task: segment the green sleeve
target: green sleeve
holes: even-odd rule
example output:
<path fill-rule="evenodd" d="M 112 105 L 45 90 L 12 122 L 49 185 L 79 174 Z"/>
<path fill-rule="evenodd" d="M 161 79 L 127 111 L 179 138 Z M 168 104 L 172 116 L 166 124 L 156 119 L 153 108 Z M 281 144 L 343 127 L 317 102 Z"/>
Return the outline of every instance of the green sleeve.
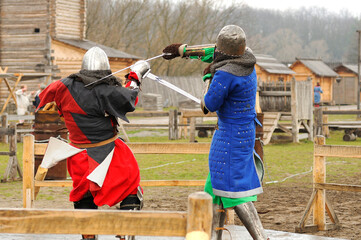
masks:
<path fill-rule="evenodd" d="M 199 58 L 199 56 L 191 56 L 188 58 L 195 59 L 201 59 L 201 61 L 208 63 L 214 62 L 213 61 L 213 56 L 215 48 L 214 47 L 211 47 L 203 49 L 205 50 L 205 56 L 203 56 Z M 186 48 L 184 48 L 184 53 L 186 50 Z"/>

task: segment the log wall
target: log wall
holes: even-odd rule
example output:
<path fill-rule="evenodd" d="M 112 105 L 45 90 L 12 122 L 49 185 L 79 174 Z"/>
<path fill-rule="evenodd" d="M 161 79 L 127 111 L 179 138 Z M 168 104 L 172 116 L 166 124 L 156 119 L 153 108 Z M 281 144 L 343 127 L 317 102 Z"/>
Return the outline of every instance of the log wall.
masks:
<path fill-rule="evenodd" d="M 86 12 L 86 0 L 50 0 L 50 14 L 51 18 L 50 27 L 50 33 L 53 38 L 81 39 L 85 38 Z"/>

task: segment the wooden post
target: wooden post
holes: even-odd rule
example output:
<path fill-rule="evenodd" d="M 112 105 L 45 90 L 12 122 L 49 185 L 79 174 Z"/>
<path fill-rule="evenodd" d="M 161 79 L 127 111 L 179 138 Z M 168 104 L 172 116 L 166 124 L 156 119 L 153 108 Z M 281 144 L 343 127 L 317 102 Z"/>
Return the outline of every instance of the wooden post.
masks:
<path fill-rule="evenodd" d="M 325 200 L 326 196 L 325 189 L 317 189 L 317 192 L 315 198 L 315 204 L 313 210 L 313 223 L 318 226 L 318 230 L 326 230 Z M 322 156 L 314 156 L 313 171 L 313 183 L 325 183 L 326 181 L 326 157 Z M 321 136 L 316 136 L 315 141 L 315 145 L 325 145 L 325 137 Z"/>
<path fill-rule="evenodd" d="M 328 138 L 330 135 L 329 126 L 326 125 L 322 127 L 322 131 L 323 131 L 325 137 Z M 323 115 L 322 118 L 323 125 L 325 123 L 328 123 L 328 115 Z"/>
<path fill-rule="evenodd" d="M 170 110 L 169 111 L 169 140 L 174 140 L 178 139 L 178 113 L 176 109 L 172 109 Z"/>
<path fill-rule="evenodd" d="M 309 95 L 310 101 L 308 105 L 308 124 L 309 130 L 308 139 L 309 141 L 313 141 L 315 135 L 314 130 L 314 125 L 313 108 L 313 100 L 312 95 L 313 97 L 313 91 L 312 78 L 308 78 L 307 81 L 308 85 L 307 86 L 309 89 Z M 306 102 L 308 102 L 307 100 Z"/>
<path fill-rule="evenodd" d="M 212 219 L 213 215 L 212 208 L 212 197 L 208 194 L 204 192 L 197 192 L 192 194 L 188 198 L 188 203 L 187 226 L 187 231 L 186 240 L 206 240 L 210 239 L 211 235 Z"/>
<path fill-rule="evenodd" d="M 195 142 L 195 131 L 196 133 L 195 126 L 195 122 L 196 118 L 195 117 L 191 117 L 190 120 L 190 142 Z"/>
<path fill-rule="evenodd" d="M 20 178 L 22 178 L 22 174 L 17 158 L 17 142 L 16 127 L 16 123 L 12 122 L 9 127 L 10 131 L 9 136 L 9 159 L 6 170 L 5 171 L 4 177 L 2 181 L 5 182 L 9 179 L 13 180 L 16 179 L 17 173 L 19 174 Z"/>
<path fill-rule="evenodd" d="M 176 108 L 173 113 L 174 115 L 174 119 L 173 117 L 174 123 L 174 133 L 175 139 L 179 139 L 178 130 L 178 112 Z"/>
<path fill-rule="evenodd" d="M 323 135 L 323 127 L 322 129 L 323 123 L 323 111 L 321 107 L 318 107 L 314 109 L 315 126 L 315 130 L 314 132 L 315 136 L 322 135 Z"/>
<path fill-rule="evenodd" d="M 25 135 L 23 139 L 23 170 L 24 174 L 23 181 L 23 207 L 26 208 L 31 208 L 33 207 L 34 197 L 34 136 L 32 135 Z"/>
<path fill-rule="evenodd" d="M 9 114 L 5 113 L 1 116 L 1 124 L 2 128 L 7 128 L 8 126 L 8 115 Z M 5 135 L 1 137 L 1 142 L 6 143 L 8 143 L 8 137 L 9 136 Z"/>
<path fill-rule="evenodd" d="M 291 83 L 291 105 L 292 123 L 292 136 L 294 144 L 299 142 L 299 127 L 298 120 L 299 122 L 298 115 L 298 111 L 297 92 L 297 84 L 295 79 L 293 76 Z"/>

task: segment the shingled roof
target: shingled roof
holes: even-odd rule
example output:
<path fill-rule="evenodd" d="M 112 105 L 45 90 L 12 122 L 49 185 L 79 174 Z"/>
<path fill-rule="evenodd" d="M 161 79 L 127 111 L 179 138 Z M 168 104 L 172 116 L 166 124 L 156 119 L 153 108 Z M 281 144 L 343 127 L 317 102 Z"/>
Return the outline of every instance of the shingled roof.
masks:
<path fill-rule="evenodd" d="M 315 74 L 315 75 L 327 77 L 336 77 L 339 75 L 334 71 L 320 59 L 300 59 L 296 58 L 296 60 L 300 61 L 303 64 Z"/>
<path fill-rule="evenodd" d="M 358 65 L 356 64 L 341 64 L 337 66 L 334 69 L 336 72 L 338 68 L 343 67 L 344 67 L 356 74 L 358 74 Z"/>
<path fill-rule="evenodd" d="M 91 48 L 95 46 L 99 47 L 103 50 L 104 50 L 108 57 L 113 58 L 121 58 L 136 59 L 140 59 L 140 57 L 123 52 L 119 50 L 102 45 L 85 39 L 84 40 L 76 39 L 57 39 L 59 38 L 55 39 L 55 40 L 74 46 L 85 50 L 89 50 Z"/>
<path fill-rule="evenodd" d="M 267 72 L 273 74 L 295 74 L 295 72 L 293 71 L 284 64 L 280 62 L 275 58 L 270 55 L 259 54 L 255 54 L 256 60 L 257 60 L 256 64 Z"/>

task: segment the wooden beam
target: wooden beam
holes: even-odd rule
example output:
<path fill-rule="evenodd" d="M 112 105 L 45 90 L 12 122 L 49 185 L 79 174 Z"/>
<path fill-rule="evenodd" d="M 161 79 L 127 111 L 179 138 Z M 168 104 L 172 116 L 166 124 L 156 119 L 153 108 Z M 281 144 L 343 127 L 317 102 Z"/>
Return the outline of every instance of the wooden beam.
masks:
<path fill-rule="evenodd" d="M 154 187 L 159 186 L 204 186 L 205 184 L 205 180 L 141 180 L 140 184 L 142 187 L 146 187 L 150 186 Z M 72 181 L 70 180 L 49 180 L 41 181 L 35 180 L 34 184 L 35 188 L 40 187 L 72 187 Z"/>
<path fill-rule="evenodd" d="M 323 113 L 325 115 L 342 115 L 347 114 L 345 115 L 357 114 L 361 114 L 361 110 L 324 110 Z"/>
<path fill-rule="evenodd" d="M 361 147 L 359 146 L 352 146 L 332 145 L 315 145 L 314 148 L 314 154 L 315 156 L 332 157 L 338 157 L 357 158 L 361 158 Z"/>
<path fill-rule="evenodd" d="M 0 233 L 45 234 L 88 234 L 111 235 L 132 235 L 155 236 L 186 236 L 187 214 L 183 212 L 163 212 L 137 211 L 101 210 L 71 210 L 59 209 L 55 210 L 45 209 L 0 209 Z"/>
<path fill-rule="evenodd" d="M 342 184 L 324 183 L 314 183 L 314 188 L 320 189 L 331 190 L 341 191 L 354 192 L 361 192 L 361 186 L 359 185 L 352 185 Z"/>
<path fill-rule="evenodd" d="M 216 112 L 209 112 L 208 114 L 204 114 L 201 109 L 197 110 L 199 109 L 195 110 L 191 110 L 187 109 L 181 111 L 183 115 L 181 115 L 185 118 L 198 117 L 217 117 L 217 116 Z"/>
<path fill-rule="evenodd" d="M 127 144 L 134 154 L 208 154 L 210 147 L 210 143 L 127 143 Z M 35 143 L 34 146 L 35 150 L 35 155 L 44 155 L 46 149 L 47 143 Z"/>
<path fill-rule="evenodd" d="M 151 186 L 204 186 L 205 184 L 205 180 L 141 180 L 140 184 L 142 187 Z"/>

